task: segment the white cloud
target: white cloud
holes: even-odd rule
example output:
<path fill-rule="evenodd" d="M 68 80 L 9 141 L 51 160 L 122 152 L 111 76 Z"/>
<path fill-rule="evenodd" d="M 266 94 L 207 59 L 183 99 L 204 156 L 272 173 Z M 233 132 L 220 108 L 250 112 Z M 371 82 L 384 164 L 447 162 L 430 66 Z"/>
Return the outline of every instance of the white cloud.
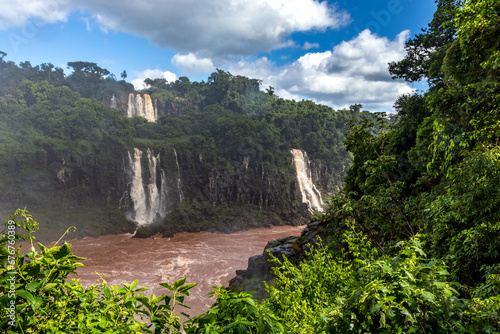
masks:
<path fill-rule="evenodd" d="M 185 73 L 194 75 L 198 75 L 204 73 L 208 73 L 215 70 L 214 64 L 210 58 L 198 57 L 196 54 L 190 53 L 182 55 L 183 54 L 176 54 L 172 59 L 172 63 L 182 70 Z"/>
<path fill-rule="evenodd" d="M 70 0 L 11 0 L 7 1 L 2 1 L 0 15 L 0 30 L 6 29 L 9 27 L 19 27 L 25 25 L 30 19 L 33 24 L 39 26 L 45 23 L 53 23 L 59 21 L 65 21 L 71 9 Z"/>
<path fill-rule="evenodd" d="M 288 39 L 293 32 L 335 29 L 350 23 L 349 13 L 337 10 L 326 1 L 311 0 L 150 0 L 146 2 L 133 0 L 12 0 L 3 5 L 0 14 L 0 30 L 12 26 L 22 26 L 29 18 L 36 18 L 48 22 L 64 20 L 72 11 L 81 10 L 91 14 L 103 30 L 110 29 L 145 37 L 161 47 L 171 48 L 183 53 L 202 52 L 211 58 L 217 57 L 249 55 L 288 46 L 294 43 Z"/>
<path fill-rule="evenodd" d="M 162 71 L 158 69 L 153 70 L 149 69 L 146 70 L 142 72 L 135 73 L 138 78 L 131 81 L 137 91 L 138 90 L 148 88 L 148 84 L 147 86 L 144 82 L 144 80 L 148 78 L 153 79 L 162 78 L 166 79 L 167 82 L 172 82 L 176 80 L 177 80 L 177 78 L 175 74 L 171 72 L 167 71 Z"/>
<path fill-rule="evenodd" d="M 303 46 L 303 49 L 307 50 L 315 48 L 319 48 L 319 43 L 311 43 L 306 41 Z"/>
<path fill-rule="evenodd" d="M 388 70 L 388 62 L 400 60 L 405 56 L 404 43 L 410 31 L 403 31 L 392 41 L 372 34 L 369 30 L 365 30 L 352 40 L 343 42 L 336 46 L 330 51 L 306 54 L 292 63 L 278 68 L 266 58 L 260 58 L 253 62 L 243 61 L 233 65 L 228 69 L 232 73 L 263 79 L 263 87 L 271 86 L 275 87 L 277 95 L 286 98 L 292 98 L 297 100 L 310 98 L 319 103 L 327 104 L 335 108 L 341 108 L 356 103 L 361 103 L 369 110 L 390 110 L 397 97 L 403 93 L 408 93 L 413 90 L 405 82 L 392 80 Z"/>

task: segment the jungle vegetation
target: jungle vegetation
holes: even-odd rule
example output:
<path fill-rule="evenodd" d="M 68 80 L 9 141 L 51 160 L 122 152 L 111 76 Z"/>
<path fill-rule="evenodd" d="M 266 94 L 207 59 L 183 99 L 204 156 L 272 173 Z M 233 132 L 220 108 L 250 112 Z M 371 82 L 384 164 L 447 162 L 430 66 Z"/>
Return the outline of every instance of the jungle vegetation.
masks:
<path fill-rule="evenodd" d="M 22 255 L 7 247 L 9 224 L 27 228 L 24 238 L 30 239 L 34 221 L 22 210 L 7 223 L 1 252 L 15 254 L 16 311 L 19 319 L 12 331 L 37 332 L 38 327 L 49 333 L 78 331 L 132 333 L 136 332 L 177 333 L 182 326 L 188 333 L 500 333 L 500 209 L 500 112 L 499 108 L 500 92 L 500 2 L 493 0 L 439 0 L 434 19 L 424 31 L 408 41 L 406 59 L 388 65 L 393 76 L 411 81 L 427 78 L 430 86 L 428 92 L 401 96 L 395 103 L 397 114 L 395 124 L 387 124 L 387 119 L 380 115 L 374 120 L 351 121 L 345 140 L 346 147 L 355 157 L 347 174 L 343 190 L 331 200 L 328 211 L 318 218 L 329 225 L 328 231 L 309 255 L 309 259 L 296 266 L 283 259 L 276 259 L 275 282 L 268 287 L 269 297 L 259 302 L 246 292 L 236 293 L 217 287 L 212 294 L 217 298 L 211 309 L 182 323 L 173 309 L 181 304 L 192 286 L 183 280 L 163 285 L 171 294 L 152 298 L 138 297 L 137 281 L 121 288 L 103 285 L 84 289 L 77 282 L 65 283 L 65 276 L 79 265 L 68 244 L 46 248 Z M 2 256 L 1 301 L 5 313 L 8 305 L 7 257 Z M 144 315 L 143 324 L 131 314 Z M 371 130 L 375 125 L 384 130 L 376 134 Z"/>

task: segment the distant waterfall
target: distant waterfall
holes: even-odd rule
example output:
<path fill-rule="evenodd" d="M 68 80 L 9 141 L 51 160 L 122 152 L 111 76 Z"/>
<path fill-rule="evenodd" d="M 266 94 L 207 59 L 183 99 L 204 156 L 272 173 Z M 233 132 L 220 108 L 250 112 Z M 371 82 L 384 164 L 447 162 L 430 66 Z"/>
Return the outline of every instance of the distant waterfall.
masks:
<path fill-rule="evenodd" d="M 131 179 L 130 197 L 132 201 L 133 207 L 132 219 L 141 225 L 151 223 L 159 218 L 162 219 L 167 214 L 168 196 L 164 170 L 161 171 L 161 177 L 160 188 L 158 188 L 157 181 L 157 169 L 160 159 L 160 155 L 155 157 L 149 149 L 147 151 L 147 158 L 149 173 L 149 178 L 146 185 L 143 176 L 141 163 L 141 159 L 143 152 L 135 147 L 133 158 L 129 151 L 129 160 L 131 169 L 130 173 Z"/>
<path fill-rule="evenodd" d="M 150 122 L 156 122 L 157 118 L 157 110 L 155 105 L 154 107 L 150 95 L 146 94 L 145 93 L 143 98 L 140 94 L 135 95 L 131 92 L 128 99 L 127 114 L 128 117 L 139 116 L 146 118 Z"/>
<path fill-rule="evenodd" d="M 314 184 L 312 180 L 310 167 L 310 163 L 307 156 L 306 152 L 296 149 L 292 149 L 291 152 L 293 154 L 295 167 L 296 167 L 297 177 L 302 197 L 302 202 L 308 205 L 309 209 L 316 210 L 322 212 L 324 211 L 323 207 L 324 203 L 323 203 L 321 194 Z"/>
<path fill-rule="evenodd" d="M 181 185 L 180 167 L 179 166 L 177 153 L 175 149 L 174 148 L 174 153 L 175 155 L 177 168 L 178 172 L 177 179 L 177 184 L 179 195 L 180 202 L 183 202 L 184 198 Z"/>
<path fill-rule="evenodd" d="M 114 94 L 113 94 L 111 99 L 110 102 L 110 107 L 115 108 L 117 108 L 117 100 Z"/>

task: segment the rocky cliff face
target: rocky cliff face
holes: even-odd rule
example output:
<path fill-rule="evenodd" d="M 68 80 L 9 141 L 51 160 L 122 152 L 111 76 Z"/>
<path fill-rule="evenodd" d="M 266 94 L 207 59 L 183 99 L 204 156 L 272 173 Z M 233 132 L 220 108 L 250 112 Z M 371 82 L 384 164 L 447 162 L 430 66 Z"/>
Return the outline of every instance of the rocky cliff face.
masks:
<path fill-rule="evenodd" d="M 158 100 L 153 98 L 148 94 L 132 93 L 127 94 L 113 95 L 112 96 L 109 101 L 101 101 L 110 107 L 116 108 L 120 110 L 124 116 L 129 117 L 140 116 L 145 118 L 150 122 L 156 122 L 160 115 L 169 115 L 175 117 L 180 117 L 188 111 L 193 109 L 194 105 L 191 100 L 178 97 L 176 97 L 169 101 L 164 103 L 158 103 Z"/>
<path fill-rule="evenodd" d="M 117 205 L 127 184 L 123 163 L 120 158 L 116 159 L 116 153 L 111 146 L 97 151 L 68 150 L 60 151 L 49 149 L 40 151 L 34 154 L 13 157 L 9 161 L 5 161 L 0 164 L 2 191 L 0 195 L 0 212 L 6 217 L 17 209 L 26 207 L 29 211 L 40 223 L 40 233 L 37 233 L 37 238 L 53 240 L 60 237 L 69 226 L 75 226 L 78 230 L 71 236 L 98 236 L 102 234 L 133 232 L 135 228 L 133 223 L 127 221 Z"/>
<path fill-rule="evenodd" d="M 7 177 L 2 179 L 5 191 L 0 195 L 5 211 L 14 210 L 16 206 L 26 206 L 33 211 L 70 212 L 75 211 L 118 209 L 130 220 L 142 225 L 153 223 L 148 229 L 155 233 L 166 230 L 171 233 L 181 230 L 195 231 L 202 229 L 229 231 L 265 225 L 282 224 L 302 224 L 307 220 L 309 205 L 305 203 L 291 153 L 284 152 L 282 158 L 287 168 L 281 169 L 248 156 L 242 156 L 240 161 L 229 161 L 190 147 L 160 146 L 154 148 L 142 147 L 130 151 L 116 150 L 112 147 L 102 146 L 89 151 L 42 151 L 37 154 L 4 162 L 0 168 Z M 109 222 L 104 218 L 95 234 L 101 234 Z M 67 226 L 52 221 L 51 226 Z"/>
<path fill-rule="evenodd" d="M 244 155 L 240 161 L 231 161 L 227 168 L 216 167 L 219 157 L 204 158 L 203 151 L 177 150 L 171 147 L 162 147 L 147 154 L 159 157 L 155 172 L 166 176 L 160 182 L 156 176 L 156 187 L 165 194 L 167 208 L 165 217 L 156 216 L 148 221 L 149 225 L 144 225 L 138 236 L 148 236 L 152 233 L 172 233 L 179 230 L 194 231 L 201 229 L 228 231 L 273 224 L 304 224 L 308 215 L 308 205 L 302 201 L 302 195 L 291 155 L 283 154 L 289 166 L 286 170 L 281 170 Z M 149 210 L 153 201 L 150 190 L 151 186 L 151 159 L 142 158 L 143 180 L 130 180 L 129 189 L 125 191 L 126 204 L 125 209 L 134 218 L 139 210 L 144 206 Z M 132 195 L 134 182 L 143 185 L 139 195 L 145 199 L 141 203 Z"/>

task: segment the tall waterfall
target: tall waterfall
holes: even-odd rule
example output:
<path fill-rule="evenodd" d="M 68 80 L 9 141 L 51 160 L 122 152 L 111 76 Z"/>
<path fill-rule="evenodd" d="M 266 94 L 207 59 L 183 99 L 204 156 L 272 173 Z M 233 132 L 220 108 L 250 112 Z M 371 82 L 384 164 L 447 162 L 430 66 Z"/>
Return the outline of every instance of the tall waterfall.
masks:
<path fill-rule="evenodd" d="M 143 176 L 141 163 L 141 159 L 143 152 L 135 147 L 133 158 L 129 151 L 129 160 L 131 168 L 131 182 L 130 197 L 132 201 L 133 207 L 132 219 L 141 225 L 151 223 L 159 218 L 162 219 L 167 214 L 168 196 L 164 170 L 161 171 L 161 177 L 160 188 L 158 188 L 157 181 L 157 176 L 158 166 L 160 159 L 160 155 L 155 157 L 149 149 L 147 151 L 147 158 L 149 173 L 149 178 L 146 185 Z"/>
<path fill-rule="evenodd" d="M 297 149 L 292 149 L 291 152 L 293 154 L 295 167 L 296 167 L 297 177 L 302 197 L 302 202 L 308 205 L 309 209 L 316 210 L 322 212 L 324 211 L 322 198 L 321 194 L 314 184 L 312 180 L 309 160 L 307 156 L 307 153 Z"/>
<path fill-rule="evenodd" d="M 174 148 L 174 151 L 176 162 L 178 174 L 177 177 L 177 184 L 179 195 L 180 202 L 182 202 L 184 198 L 181 186 L 181 182 L 180 169 L 178 161 L 178 158 L 176 150 Z"/>
<path fill-rule="evenodd" d="M 143 98 L 140 93 L 134 96 L 134 94 L 130 92 L 128 101 L 127 114 L 128 117 L 139 116 L 146 118 L 150 122 L 156 122 L 157 118 L 157 109 L 153 105 L 150 95 L 146 94 L 145 93 Z"/>

